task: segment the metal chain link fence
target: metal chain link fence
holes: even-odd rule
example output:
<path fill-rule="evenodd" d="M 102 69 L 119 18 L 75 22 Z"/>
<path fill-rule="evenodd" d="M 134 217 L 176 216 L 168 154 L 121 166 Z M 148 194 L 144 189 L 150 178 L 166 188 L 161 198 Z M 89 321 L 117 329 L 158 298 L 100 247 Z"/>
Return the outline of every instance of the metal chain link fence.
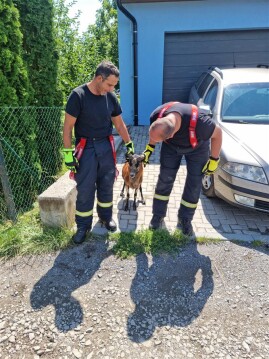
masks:
<path fill-rule="evenodd" d="M 0 110 L 0 176 L 1 180 L 0 187 L 0 222 L 10 219 L 15 220 L 18 214 L 31 209 L 39 194 L 41 193 L 57 179 L 63 167 L 63 159 L 61 154 L 62 144 L 62 129 L 64 112 L 62 108 L 56 107 L 2 107 Z"/>

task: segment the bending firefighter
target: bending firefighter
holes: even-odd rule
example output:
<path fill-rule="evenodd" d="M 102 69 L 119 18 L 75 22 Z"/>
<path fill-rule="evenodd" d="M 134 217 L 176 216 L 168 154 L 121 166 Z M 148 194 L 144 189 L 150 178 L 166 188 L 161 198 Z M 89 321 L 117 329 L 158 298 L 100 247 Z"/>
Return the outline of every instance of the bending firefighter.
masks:
<path fill-rule="evenodd" d="M 149 141 L 144 152 L 145 156 L 145 164 L 149 164 L 149 159 L 155 147 L 155 143 L 162 142 L 160 158 L 160 171 L 155 191 L 153 202 L 153 216 L 150 223 L 150 229 L 156 229 L 161 228 L 166 215 L 169 198 L 179 168 L 184 155 L 186 161 L 187 175 L 178 213 L 178 228 L 182 230 L 183 234 L 194 238 L 193 228 L 191 223 L 197 206 L 201 190 L 203 174 L 211 174 L 217 169 L 219 161 L 219 157 L 222 141 L 222 129 L 214 123 L 209 116 L 199 110 L 194 105 L 175 102 L 171 102 L 160 106 L 153 111 L 150 117 L 151 125 L 149 131 Z"/>
<path fill-rule="evenodd" d="M 108 230 L 113 231 L 117 229 L 116 224 L 112 218 L 113 198 L 113 186 L 116 173 L 115 162 L 115 151 L 112 133 L 113 124 L 125 143 L 128 154 L 134 154 L 134 146 L 121 115 L 122 111 L 115 94 L 112 92 L 117 84 L 119 79 L 119 72 L 116 66 L 108 61 L 103 61 L 97 68 L 93 80 L 74 89 L 69 97 L 66 107 L 66 111 L 63 134 L 65 163 L 68 168 L 74 173 L 74 178 L 77 184 L 76 217 L 77 231 L 72 240 L 77 244 L 81 243 L 85 240 L 87 232 L 91 230 L 92 225 L 95 194 L 97 195 L 97 212 L 100 220 Z M 73 126 L 75 130 L 76 146 L 76 153 L 72 146 L 72 134 Z"/>

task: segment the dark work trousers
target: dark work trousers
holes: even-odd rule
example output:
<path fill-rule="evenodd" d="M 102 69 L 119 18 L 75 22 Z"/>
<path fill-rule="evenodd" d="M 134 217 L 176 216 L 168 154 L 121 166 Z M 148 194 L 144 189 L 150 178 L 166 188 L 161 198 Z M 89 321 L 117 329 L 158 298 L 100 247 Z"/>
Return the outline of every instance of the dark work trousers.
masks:
<path fill-rule="evenodd" d="M 90 229 L 92 225 L 94 201 L 96 191 L 97 193 L 97 211 L 99 218 L 106 221 L 112 219 L 113 199 L 113 187 L 115 176 L 115 167 L 111 145 L 108 138 L 105 138 L 97 140 L 87 140 L 87 143 L 79 163 L 79 167 L 75 177 L 77 185 L 76 216 L 77 227 Z"/>
<path fill-rule="evenodd" d="M 182 160 L 182 157 L 185 156 L 187 171 L 187 175 L 178 213 L 179 217 L 192 220 L 198 203 L 202 185 L 202 170 L 209 157 L 209 141 L 205 141 L 196 149 L 184 154 L 180 147 L 172 146 L 163 142 L 162 145 L 160 157 L 160 171 L 155 191 L 153 203 L 153 214 L 159 215 L 161 217 L 165 217 L 170 194 L 172 190 L 174 182 Z"/>

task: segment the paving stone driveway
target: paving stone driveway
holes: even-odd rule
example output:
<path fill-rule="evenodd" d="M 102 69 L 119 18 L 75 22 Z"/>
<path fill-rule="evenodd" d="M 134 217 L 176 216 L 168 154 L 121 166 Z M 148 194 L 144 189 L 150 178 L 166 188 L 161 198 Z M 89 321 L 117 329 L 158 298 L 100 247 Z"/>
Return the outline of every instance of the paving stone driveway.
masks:
<path fill-rule="evenodd" d="M 201 236 L 219 238 L 233 240 L 243 240 L 247 241 L 258 240 L 269 241 L 269 215 L 265 213 L 248 210 L 240 209 L 230 205 L 218 198 L 209 199 L 202 194 L 195 215 L 193 222 L 194 229 L 197 236 Z M 143 190 L 146 200 L 146 206 L 140 203 L 137 212 L 130 209 L 128 213 L 123 210 L 123 200 L 120 196 L 123 181 L 120 174 L 114 186 L 114 219 L 117 220 L 119 230 L 124 231 L 129 231 L 137 229 L 147 228 L 152 216 L 152 202 L 155 186 L 159 171 L 159 162 L 160 144 L 158 144 L 151 158 L 150 165 L 145 168 L 143 183 Z M 168 214 L 165 220 L 166 227 L 170 230 L 176 229 L 177 213 L 186 176 L 186 168 L 184 162 L 178 173 L 170 199 L 168 207 Z M 137 127 L 131 127 L 130 132 L 135 145 L 135 149 L 136 153 L 142 153 L 148 140 L 148 126 L 139 126 Z M 120 172 L 125 159 L 124 155 L 125 151 L 119 136 L 115 136 L 117 155 L 118 168 Z M 95 220 L 94 232 L 100 233 L 104 233 L 105 229 L 100 227 L 97 216 Z"/>

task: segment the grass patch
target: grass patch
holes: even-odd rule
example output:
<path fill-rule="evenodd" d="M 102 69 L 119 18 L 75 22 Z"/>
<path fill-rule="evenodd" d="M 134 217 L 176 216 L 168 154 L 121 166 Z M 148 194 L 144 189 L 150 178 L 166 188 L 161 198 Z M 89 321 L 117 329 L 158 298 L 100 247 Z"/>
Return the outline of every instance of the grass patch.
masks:
<path fill-rule="evenodd" d="M 134 232 L 125 232 L 110 234 L 108 239 L 116 242 L 112 249 L 113 253 L 118 257 L 123 259 L 143 253 L 149 253 L 156 254 L 164 252 L 170 253 L 175 252 L 181 247 L 185 245 L 189 241 L 180 231 L 176 230 L 172 233 L 170 233 L 166 230 L 161 229 L 154 231 L 147 229 Z"/>
<path fill-rule="evenodd" d="M 7 259 L 17 256 L 49 253 L 65 249 L 73 245 L 71 239 L 73 231 L 63 228 L 43 228 L 41 221 L 37 204 L 34 209 L 20 216 L 15 224 L 11 222 L 6 222 L 0 225 L 0 257 Z M 112 251 L 118 257 L 123 259 L 138 255 L 142 253 L 150 253 L 154 255 L 162 253 L 175 253 L 189 242 L 189 239 L 178 230 L 171 233 L 164 229 L 154 231 L 146 229 L 137 231 L 129 232 L 111 233 L 101 236 L 91 233 L 91 239 L 108 240 L 113 242 Z M 211 238 L 200 237 L 195 240 L 200 244 L 208 244 L 220 242 L 222 240 Z M 257 240 L 256 246 L 259 245 Z"/>
<path fill-rule="evenodd" d="M 14 224 L 11 222 L 7 222 L 0 226 L 0 256 L 7 259 L 19 255 L 47 253 L 63 249 L 69 246 L 71 241 L 71 231 L 67 229 L 47 228 L 43 228 L 40 218 L 38 208 L 19 216 L 18 221 Z"/>
<path fill-rule="evenodd" d="M 263 249 L 267 252 L 269 251 L 269 243 L 267 242 L 265 242 L 261 240 L 253 240 L 251 243 L 252 248 Z"/>
<path fill-rule="evenodd" d="M 261 247 L 265 246 L 265 243 L 260 240 L 253 240 L 251 243 L 253 247 Z"/>

